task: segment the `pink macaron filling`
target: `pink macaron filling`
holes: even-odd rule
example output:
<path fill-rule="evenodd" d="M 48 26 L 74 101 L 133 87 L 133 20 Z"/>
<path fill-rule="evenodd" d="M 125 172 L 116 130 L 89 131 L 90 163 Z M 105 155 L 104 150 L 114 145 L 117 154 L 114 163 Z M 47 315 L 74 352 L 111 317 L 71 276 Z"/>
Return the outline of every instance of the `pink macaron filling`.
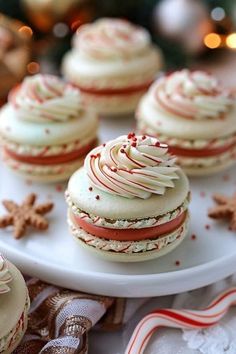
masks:
<path fill-rule="evenodd" d="M 93 141 L 86 145 L 76 150 L 72 151 L 71 152 L 62 154 L 49 156 L 43 156 L 42 152 L 39 156 L 20 155 L 12 151 L 6 147 L 4 149 L 6 154 L 11 158 L 15 160 L 20 162 L 38 165 L 51 165 L 70 162 L 85 156 L 96 144 L 96 140 L 93 140 Z M 47 149 L 47 147 L 46 146 L 45 149 L 45 153 Z"/>
<path fill-rule="evenodd" d="M 137 241 L 147 239 L 154 239 L 163 236 L 172 232 L 178 229 L 184 222 L 186 218 L 187 212 L 185 211 L 178 216 L 174 219 L 170 221 L 157 226 L 138 229 L 121 229 L 107 228 L 99 226 L 94 225 L 87 222 L 82 218 L 73 214 L 72 216 L 73 222 L 75 225 L 81 228 L 87 232 L 97 237 L 102 238 L 113 240 L 122 241 Z"/>

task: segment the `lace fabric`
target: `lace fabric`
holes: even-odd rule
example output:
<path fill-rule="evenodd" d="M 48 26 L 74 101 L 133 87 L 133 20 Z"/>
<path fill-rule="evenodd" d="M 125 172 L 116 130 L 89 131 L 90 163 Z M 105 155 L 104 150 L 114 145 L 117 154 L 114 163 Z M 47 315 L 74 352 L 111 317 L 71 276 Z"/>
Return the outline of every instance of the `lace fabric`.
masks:
<path fill-rule="evenodd" d="M 236 340 L 235 336 L 236 328 L 236 309 L 231 309 L 229 313 L 224 317 L 220 323 L 210 328 L 201 330 L 183 330 L 183 339 L 186 341 L 189 348 L 196 349 L 203 354 L 236 354 Z"/>

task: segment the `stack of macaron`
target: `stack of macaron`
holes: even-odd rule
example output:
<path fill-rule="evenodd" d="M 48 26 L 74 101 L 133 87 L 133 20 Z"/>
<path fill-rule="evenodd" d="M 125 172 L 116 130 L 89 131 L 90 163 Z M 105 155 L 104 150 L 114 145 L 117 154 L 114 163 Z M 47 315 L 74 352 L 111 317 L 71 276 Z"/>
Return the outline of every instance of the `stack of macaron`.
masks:
<path fill-rule="evenodd" d="M 147 134 L 158 137 L 159 140 L 168 144 L 170 151 L 178 157 L 178 162 L 185 170 L 190 175 L 206 175 L 221 171 L 230 166 L 236 162 L 236 117 L 235 98 L 230 91 L 222 87 L 215 77 L 201 71 L 190 71 L 186 69 L 163 77 L 157 80 L 142 99 L 139 105 L 136 113 L 138 124 L 138 129 L 140 133 Z"/>
<path fill-rule="evenodd" d="M 96 144 L 97 140 L 97 118 L 94 112 L 88 109 L 82 101 L 80 93 L 78 89 L 66 83 L 55 76 L 38 74 L 34 76 L 28 77 L 17 87 L 10 92 L 8 103 L 2 109 L 0 115 L 0 135 L 2 140 L 4 161 L 11 169 L 25 177 L 29 177 L 33 180 L 45 182 L 65 180 L 82 164 L 85 156 Z"/>
<path fill-rule="evenodd" d="M 71 232 L 82 246 L 92 251 L 96 254 L 109 260 L 131 262 L 148 260 L 168 253 L 181 243 L 187 233 L 188 227 L 189 184 L 186 175 L 175 163 L 175 158 L 168 153 L 168 146 L 159 142 L 156 138 L 145 136 L 136 136 L 133 132 L 126 136 L 121 136 L 93 149 L 86 157 L 84 167 L 75 172 L 70 179 L 66 195 L 68 206 L 68 221 Z"/>
<path fill-rule="evenodd" d="M 29 298 L 25 282 L 21 274 L 18 269 L 1 255 L 0 256 L 0 353 L 9 354 L 13 352 L 21 340 L 26 330 L 28 320 Z"/>
<path fill-rule="evenodd" d="M 102 114 L 120 114 L 133 112 L 139 100 L 153 81 L 161 67 L 162 57 L 159 49 L 151 43 L 150 35 L 144 28 L 134 25 L 123 19 L 107 18 L 103 18 L 98 20 L 91 24 L 87 24 L 80 27 L 74 36 L 73 41 L 73 48 L 64 58 L 62 69 L 64 75 L 67 80 L 79 87 L 84 98 L 97 111 Z"/>

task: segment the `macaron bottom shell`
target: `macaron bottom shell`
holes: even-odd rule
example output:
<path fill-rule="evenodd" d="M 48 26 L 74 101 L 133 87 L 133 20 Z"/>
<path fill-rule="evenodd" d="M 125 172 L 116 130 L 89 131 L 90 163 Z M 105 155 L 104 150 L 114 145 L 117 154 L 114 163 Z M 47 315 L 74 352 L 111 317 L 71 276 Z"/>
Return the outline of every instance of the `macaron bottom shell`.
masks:
<path fill-rule="evenodd" d="M 189 216 L 187 213 L 185 219 L 181 226 L 175 230 L 170 233 L 157 238 L 158 239 L 150 240 L 146 239 L 142 241 L 137 242 L 133 241 L 124 242 L 120 241 L 108 240 L 98 237 L 91 235 L 84 230 L 75 226 L 69 212 L 68 219 L 68 223 L 71 233 L 76 240 L 82 246 L 89 251 L 90 251 L 95 255 L 103 259 L 111 261 L 120 262 L 136 262 L 145 261 L 157 258 L 162 256 L 170 252 L 176 248 L 184 239 L 188 232 L 189 222 Z M 116 243 L 119 249 L 121 249 L 130 244 L 132 247 L 132 242 L 135 247 L 143 242 L 149 249 L 131 252 L 131 251 L 126 253 L 118 250 L 112 250 L 113 246 Z"/>
<path fill-rule="evenodd" d="M 77 151 L 73 151 L 69 154 L 55 155 L 43 157 L 32 156 L 18 155 L 14 152 L 8 151 L 7 146 L 3 150 L 3 160 L 7 166 L 17 174 L 26 178 L 30 178 L 31 180 L 45 183 L 50 182 L 58 182 L 66 180 L 70 177 L 72 173 L 82 166 L 86 155 L 97 143 L 97 139 L 90 141 L 87 145 L 83 146 Z"/>
<path fill-rule="evenodd" d="M 118 94 L 101 94 L 89 93 L 81 91 L 81 96 L 86 104 L 92 107 L 97 112 L 101 115 L 114 115 L 114 117 L 118 116 L 121 114 L 128 114 L 134 112 L 141 97 L 142 97 L 146 90 L 142 90 L 132 93 L 133 92 L 128 93 Z"/>
<path fill-rule="evenodd" d="M 197 164 L 197 160 L 195 163 L 190 164 L 186 164 L 184 160 L 184 158 L 179 159 L 178 162 L 187 175 L 192 177 L 197 176 L 202 177 L 206 176 L 210 176 L 224 171 L 236 164 L 236 157 L 232 156 L 227 159 L 223 160 L 218 159 L 217 163 L 210 165 L 206 166 L 199 164 Z"/>
<path fill-rule="evenodd" d="M 177 163 L 184 171 L 188 176 L 208 176 L 216 174 L 221 172 L 236 164 L 236 146 L 235 139 L 233 143 L 231 141 L 233 135 L 230 135 L 228 139 L 229 141 L 225 143 L 225 145 L 218 148 L 209 149 L 205 148 L 199 149 L 195 148 L 187 148 L 177 145 L 172 146 L 171 143 L 168 138 L 164 138 L 160 135 L 160 140 L 164 143 L 168 144 L 170 152 L 177 157 Z M 148 134 L 159 137 L 157 133 L 151 134 L 144 129 L 140 129 L 139 132 L 143 134 Z"/>
<path fill-rule="evenodd" d="M 44 183 L 62 182 L 66 180 L 70 177 L 72 173 L 83 165 L 84 159 L 85 156 L 78 159 L 72 162 L 65 163 L 60 165 L 39 165 L 37 166 L 33 164 L 28 164 L 11 159 L 9 156 L 3 155 L 3 160 L 6 166 L 19 176 L 24 178 L 28 178 L 33 181 Z"/>

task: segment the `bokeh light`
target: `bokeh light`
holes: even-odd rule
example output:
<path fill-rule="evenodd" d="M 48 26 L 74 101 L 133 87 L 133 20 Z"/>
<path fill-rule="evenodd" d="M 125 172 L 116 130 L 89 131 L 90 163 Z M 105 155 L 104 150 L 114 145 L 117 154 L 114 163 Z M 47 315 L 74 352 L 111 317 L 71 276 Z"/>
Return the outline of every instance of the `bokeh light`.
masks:
<path fill-rule="evenodd" d="M 231 34 L 227 36 L 226 40 L 226 44 L 229 48 L 236 49 L 236 33 L 231 33 Z"/>
<path fill-rule="evenodd" d="M 20 32 L 18 33 L 21 33 L 28 37 L 31 37 L 33 34 L 33 29 L 32 31 L 31 27 L 27 26 L 21 26 L 18 31 Z"/>
<path fill-rule="evenodd" d="M 31 62 L 27 65 L 27 70 L 29 74 L 35 74 L 39 72 L 40 71 L 40 67 L 39 63 L 33 61 Z"/>
<path fill-rule="evenodd" d="M 216 33 L 211 33 L 207 34 L 204 38 L 204 42 L 205 46 L 211 49 L 214 49 L 220 46 L 222 41 L 220 35 Z"/>
<path fill-rule="evenodd" d="M 222 21 L 225 17 L 225 10 L 221 7 L 215 7 L 211 12 L 211 18 L 216 21 Z"/>
<path fill-rule="evenodd" d="M 58 22 L 60 23 L 55 24 L 53 28 L 53 33 L 56 37 L 61 38 L 65 37 L 69 32 L 69 27 L 67 26 L 68 25 L 62 22 Z"/>

